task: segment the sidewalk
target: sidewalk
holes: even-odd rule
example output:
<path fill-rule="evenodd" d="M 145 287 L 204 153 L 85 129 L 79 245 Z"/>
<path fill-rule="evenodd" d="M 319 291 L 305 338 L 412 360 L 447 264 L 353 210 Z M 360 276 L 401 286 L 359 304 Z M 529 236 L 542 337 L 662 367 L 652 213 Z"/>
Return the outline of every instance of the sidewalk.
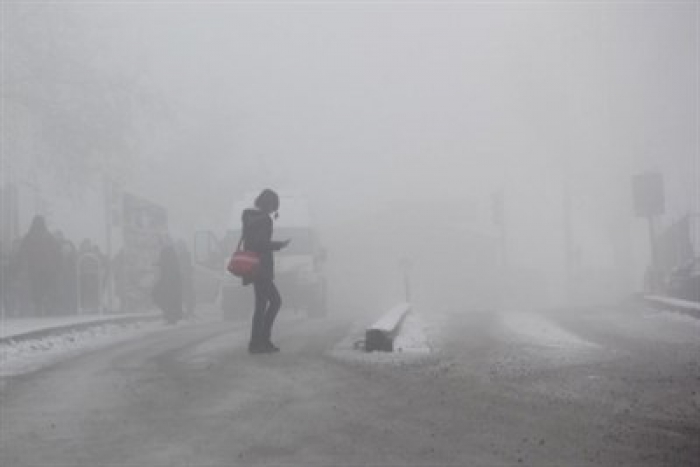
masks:
<path fill-rule="evenodd" d="M 0 343 L 45 337 L 49 335 L 84 329 L 94 325 L 110 323 L 124 323 L 142 321 L 152 321 L 160 319 L 163 314 L 159 311 L 142 313 L 114 314 L 97 315 L 93 314 L 87 315 L 76 315 L 49 317 L 42 318 L 38 317 L 24 318 L 0 318 Z"/>

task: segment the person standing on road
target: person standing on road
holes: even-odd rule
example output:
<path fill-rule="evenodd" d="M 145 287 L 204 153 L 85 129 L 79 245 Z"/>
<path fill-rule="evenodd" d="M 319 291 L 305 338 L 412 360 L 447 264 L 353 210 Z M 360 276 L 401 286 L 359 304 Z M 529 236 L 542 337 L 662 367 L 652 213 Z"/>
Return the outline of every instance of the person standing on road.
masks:
<path fill-rule="evenodd" d="M 194 315 L 196 300 L 194 282 L 194 268 L 191 255 L 187 247 L 187 244 L 184 240 L 180 239 L 176 242 L 175 246 L 180 268 L 182 280 L 182 286 L 183 304 L 185 313 L 188 317 L 192 318 Z"/>
<path fill-rule="evenodd" d="M 27 311 L 28 296 L 27 287 L 26 272 L 22 266 L 21 250 L 22 238 L 15 238 L 12 242 L 6 258 L 6 262 L 2 274 L 2 280 L 4 284 L 4 290 L 3 303 L 6 316 L 11 316 L 15 317 L 24 315 Z"/>
<path fill-rule="evenodd" d="M 31 297 L 34 307 L 34 315 L 39 316 L 46 316 L 49 312 L 51 293 L 54 289 L 54 282 L 60 263 L 59 249 L 58 244 L 47 228 L 45 218 L 38 215 L 33 218 L 30 229 L 23 239 L 20 248 L 20 256 L 23 267 L 26 268 L 29 284 Z"/>
<path fill-rule="evenodd" d="M 58 245 L 60 262 L 56 277 L 55 289 L 56 297 L 56 302 L 61 313 L 73 314 L 77 314 L 77 250 L 71 241 L 66 239 L 62 231 L 58 230 L 54 232 L 54 236 Z"/>
<path fill-rule="evenodd" d="M 156 305 L 162 310 L 165 321 L 169 324 L 174 324 L 183 318 L 183 306 L 182 276 L 176 251 L 169 237 L 165 237 L 157 263 L 157 268 L 158 276 L 152 292 L 153 298 Z"/>
<path fill-rule="evenodd" d="M 273 226 L 272 213 L 276 218 L 279 207 L 279 197 L 275 192 L 269 189 L 264 189 L 255 201 L 255 207 L 247 209 L 242 213 L 243 235 L 245 250 L 258 253 L 260 260 L 260 269 L 252 280 L 255 298 L 255 308 L 252 322 L 251 337 L 248 349 L 250 353 L 267 353 L 276 352 L 280 349 L 271 342 L 272 327 L 281 305 L 281 297 L 274 283 L 274 270 L 273 251 L 277 251 L 287 246 L 291 240 L 279 241 L 272 241 Z M 244 286 L 252 281 L 244 280 Z"/>

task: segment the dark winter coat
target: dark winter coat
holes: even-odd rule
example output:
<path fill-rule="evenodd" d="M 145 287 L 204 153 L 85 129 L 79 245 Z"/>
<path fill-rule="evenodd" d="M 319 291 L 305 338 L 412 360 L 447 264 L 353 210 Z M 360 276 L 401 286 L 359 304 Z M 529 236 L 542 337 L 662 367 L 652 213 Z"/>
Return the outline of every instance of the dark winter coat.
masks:
<path fill-rule="evenodd" d="M 77 250 L 71 241 L 66 240 L 58 241 L 60 258 L 60 268 L 58 272 L 57 289 L 57 294 L 60 302 L 59 306 L 61 306 L 65 312 L 75 313 L 77 309 L 77 283 L 78 279 L 77 274 Z"/>
<path fill-rule="evenodd" d="M 252 251 L 258 253 L 260 260 L 260 268 L 255 280 L 274 280 L 274 270 L 273 251 L 279 250 L 284 246 L 284 242 L 272 241 L 273 223 L 269 215 L 264 212 L 257 209 L 250 208 L 245 210 L 242 215 L 243 235 L 243 243 L 245 251 Z M 244 284 L 249 283 L 249 281 L 244 280 Z"/>
<path fill-rule="evenodd" d="M 59 245 L 54 237 L 48 230 L 36 228 L 31 230 L 24 238 L 21 244 L 20 251 L 20 258 L 28 273 L 30 278 L 41 276 L 52 276 L 59 271 L 61 261 L 60 256 Z"/>

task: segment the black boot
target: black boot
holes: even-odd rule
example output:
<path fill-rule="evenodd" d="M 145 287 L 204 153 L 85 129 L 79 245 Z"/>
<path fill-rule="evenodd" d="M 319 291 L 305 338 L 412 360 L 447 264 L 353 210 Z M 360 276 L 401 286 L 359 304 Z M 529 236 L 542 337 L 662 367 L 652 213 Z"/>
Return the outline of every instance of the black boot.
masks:
<path fill-rule="evenodd" d="M 267 346 L 263 343 L 262 343 L 251 341 L 248 346 L 248 352 L 251 354 L 257 354 L 268 353 L 269 351 Z"/>

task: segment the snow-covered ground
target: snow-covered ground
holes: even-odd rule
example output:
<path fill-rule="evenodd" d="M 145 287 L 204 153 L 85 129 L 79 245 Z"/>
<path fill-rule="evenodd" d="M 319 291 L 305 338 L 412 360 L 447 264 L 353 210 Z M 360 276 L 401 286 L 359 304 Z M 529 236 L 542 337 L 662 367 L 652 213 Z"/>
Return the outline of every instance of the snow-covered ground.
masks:
<path fill-rule="evenodd" d="M 426 354 L 431 353 L 433 347 L 428 336 L 428 325 L 423 317 L 419 314 L 411 313 L 405 319 L 401 328 L 401 331 L 394 341 L 394 348 L 395 352 L 414 354 Z"/>
<path fill-rule="evenodd" d="M 24 339 L 0 343 L 0 378 L 30 373 L 84 353 L 171 327 L 158 319 L 150 321 L 109 322 L 115 317 L 103 316 L 70 316 L 68 317 L 13 319 L 3 321 L 3 335 L 7 337 L 40 330 L 69 327 L 73 324 L 83 326 L 90 323 L 90 327 L 77 330 L 63 330 L 37 339 Z M 216 320 L 219 316 L 209 310 L 198 310 L 197 316 L 183 320 L 177 326 Z M 161 313 L 153 312 L 136 316 L 156 319 Z M 120 314 L 118 318 L 129 317 Z"/>
<path fill-rule="evenodd" d="M 567 331 L 541 315 L 527 312 L 514 312 L 505 312 L 500 315 L 501 323 L 510 334 L 517 340 L 523 343 L 562 350 L 596 347 L 596 344 L 587 341 Z"/>
<path fill-rule="evenodd" d="M 164 323 L 159 322 L 143 322 L 116 324 L 97 324 L 92 327 L 78 331 L 71 331 L 38 339 L 32 339 L 0 344 L 0 377 L 14 376 L 33 372 L 77 355 L 155 331 L 164 328 Z"/>
<path fill-rule="evenodd" d="M 37 317 L 4 319 L 0 321 L 0 337 L 3 338 L 19 335 L 35 331 L 41 329 L 50 328 L 67 325 L 74 323 L 100 322 L 101 316 L 86 317 L 82 316 L 61 316 L 57 317 L 35 318 Z"/>
<path fill-rule="evenodd" d="M 700 320 L 683 314 L 642 308 L 627 310 L 612 308 L 607 309 L 599 308 L 575 312 L 542 314 L 513 311 L 499 313 L 499 324 L 504 332 L 503 349 L 491 363 L 488 375 L 492 378 L 518 381 L 518 390 L 526 389 L 568 400 L 580 400 L 602 390 L 603 379 L 600 375 L 602 369 L 615 365 L 618 359 L 634 360 L 640 351 L 661 354 L 666 351 L 680 352 L 700 345 Z M 563 374 L 576 373 L 571 369 L 577 366 L 591 372 L 586 377 L 566 378 Z M 555 374 L 549 370 L 556 370 L 560 378 L 536 378 L 531 375 Z"/>
<path fill-rule="evenodd" d="M 141 313 L 137 314 L 103 315 L 75 315 L 48 317 L 6 318 L 0 320 L 0 338 L 4 339 L 10 337 L 24 334 L 39 330 L 63 327 L 74 325 L 95 324 L 104 323 L 112 321 L 116 318 L 122 318 L 151 316 L 155 317 L 160 315 L 159 311 L 146 314 Z"/>

